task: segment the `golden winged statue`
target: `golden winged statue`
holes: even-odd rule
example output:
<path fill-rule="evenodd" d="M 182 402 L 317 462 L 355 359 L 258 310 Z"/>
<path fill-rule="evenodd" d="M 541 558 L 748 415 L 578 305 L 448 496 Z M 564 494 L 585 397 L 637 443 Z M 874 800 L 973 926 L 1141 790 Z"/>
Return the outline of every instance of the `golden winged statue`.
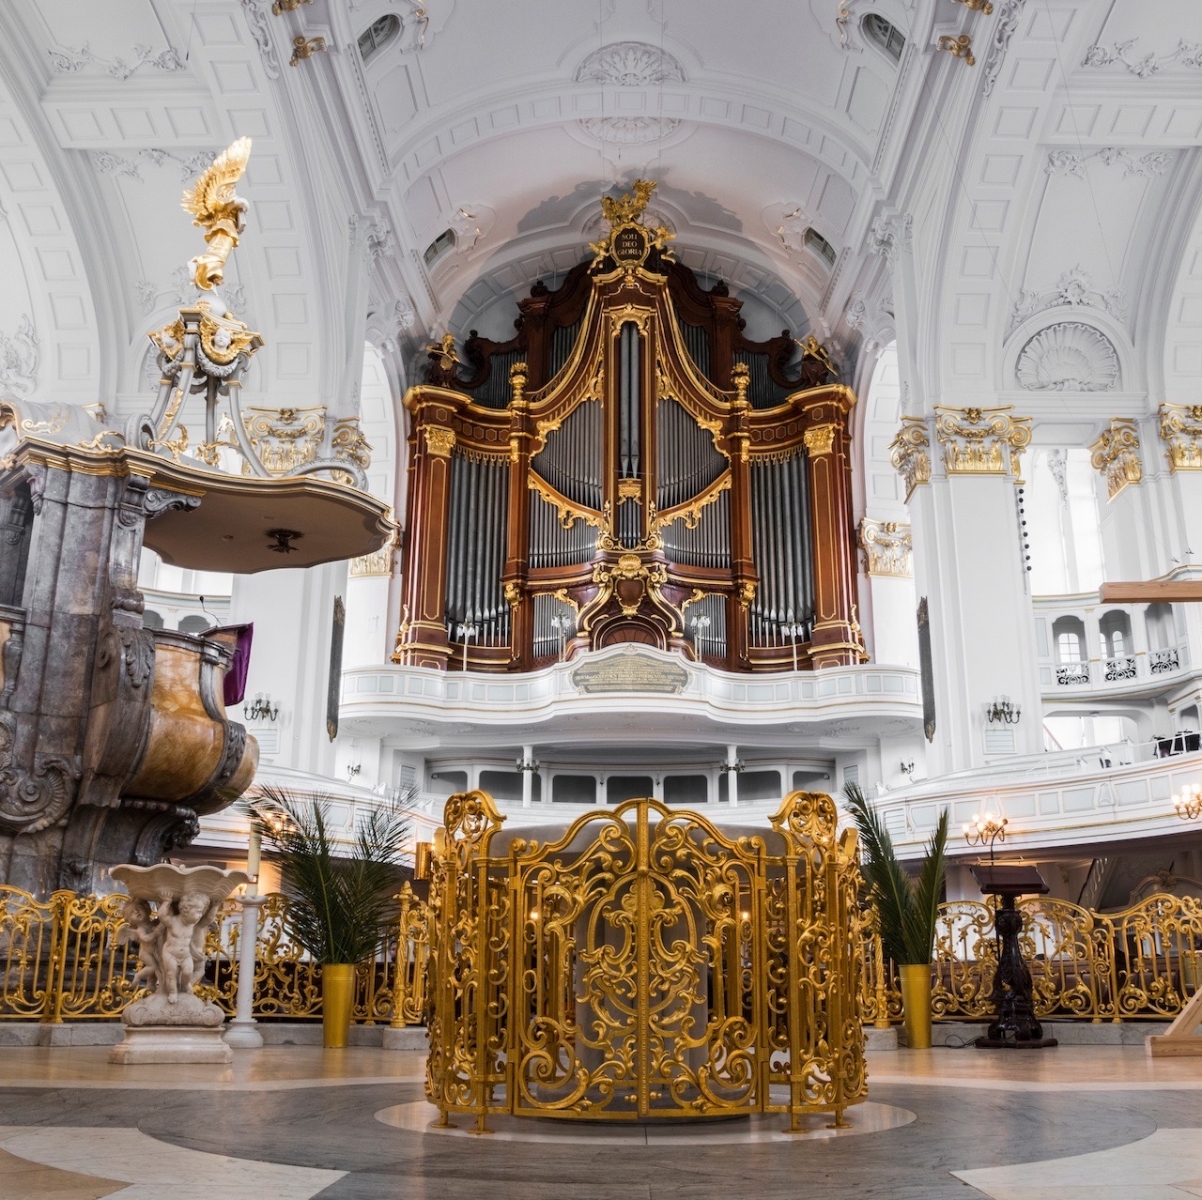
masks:
<path fill-rule="evenodd" d="M 647 246 L 661 251 L 665 259 L 672 260 L 672 254 L 666 244 L 676 237 L 666 226 L 660 225 L 653 229 L 644 225 L 641 218 L 657 185 L 656 181 L 634 180 L 631 191 L 618 197 L 605 196 L 601 198 L 602 213 L 610 227 L 610 233 L 595 243 L 590 243 L 589 248 L 594 254 L 594 266 L 599 265 L 611 252 L 614 233 L 621 225 L 635 224 L 646 229 L 649 236 Z"/>
<path fill-rule="evenodd" d="M 194 225 L 204 228 L 208 251 L 190 260 L 193 282 L 200 289 L 209 290 L 223 282 L 224 266 L 245 227 L 244 220 L 248 206 L 246 201 L 235 194 L 234 187 L 245 171 L 252 144 L 250 137 L 241 137 L 221 153 L 203 173 L 190 191 L 185 192 L 180 205 L 194 217 Z"/>

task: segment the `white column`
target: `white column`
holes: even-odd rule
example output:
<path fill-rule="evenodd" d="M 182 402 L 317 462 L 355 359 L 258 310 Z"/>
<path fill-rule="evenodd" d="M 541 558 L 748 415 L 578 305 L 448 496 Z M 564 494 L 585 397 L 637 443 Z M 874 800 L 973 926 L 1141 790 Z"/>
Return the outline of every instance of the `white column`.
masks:
<path fill-rule="evenodd" d="M 738 760 L 737 745 L 727 745 L 727 762 L 728 800 L 731 807 L 737 807 L 738 801 L 738 775 L 737 766 Z"/>
<path fill-rule="evenodd" d="M 263 1039 L 257 1028 L 257 1022 L 253 1017 L 253 1004 L 258 924 L 258 911 L 265 899 L 257 894 L 261 852 L 261 838 L 252 816 L 249 838 L 247 872 L 250 878 L 241 900 L 242 907 L 235 1017 L 230 1023 L 224 1036 L 225 1042 L 235 1049 L 257 1049 L 263 1047 Z"/>
<path fill-rule="evenodd" d="M 534 762 L 532 745 L 523 745 L 522 750 L 522 808 L 530 808 L 532 803 Z"/>

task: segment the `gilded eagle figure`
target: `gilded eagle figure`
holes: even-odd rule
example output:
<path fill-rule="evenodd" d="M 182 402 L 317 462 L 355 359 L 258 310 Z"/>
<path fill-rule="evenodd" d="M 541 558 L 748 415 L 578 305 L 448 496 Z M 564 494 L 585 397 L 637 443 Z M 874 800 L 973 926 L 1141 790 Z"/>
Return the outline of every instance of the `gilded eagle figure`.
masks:
<path fill-rule="evenodd" d="M 234 187 L 245 171 L 252 144 L 250 137 L 241 137 L 221 153 L 199 178 L 192 189 L 184 193 L 181 206 L 193 216 L 195 225 L 204 228 L 208 251 L 191 259 L 189 264 L 194 284 L 202 290 L 210 290 L 223 282 L 225 264 L 245 227 L 246 201 L 236 195 Z"/>

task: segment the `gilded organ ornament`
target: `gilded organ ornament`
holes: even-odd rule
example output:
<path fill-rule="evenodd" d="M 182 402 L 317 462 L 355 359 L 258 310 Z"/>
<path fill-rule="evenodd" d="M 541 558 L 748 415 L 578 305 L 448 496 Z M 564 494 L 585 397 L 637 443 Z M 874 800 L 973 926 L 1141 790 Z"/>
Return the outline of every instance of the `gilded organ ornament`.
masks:
<path fill-rule="evenodd" d="M 1113 500 L 1129 485 L 1138 484 L 1142 478 L 1142 463 L 1139 452 L 1140 442 L 1137 422 L 1127 418 L 1116 418 L 1111 421 L 1110 425 L 1089 448 L 1091 452 L 1091 465 L 1106 476 L 1109 499 Z"/>

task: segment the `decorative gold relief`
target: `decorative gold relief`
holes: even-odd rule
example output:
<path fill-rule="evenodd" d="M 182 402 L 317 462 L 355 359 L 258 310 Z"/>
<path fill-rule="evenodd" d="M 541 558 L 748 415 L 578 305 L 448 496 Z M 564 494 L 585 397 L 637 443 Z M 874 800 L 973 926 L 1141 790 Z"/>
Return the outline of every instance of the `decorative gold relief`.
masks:
<path fill-rule="evenodd" d="M 302 61 L 310 58 L 315 54 L 327 51 L 326 39 L 322 36 L 307 38 L 302 35 L 297 35 L 293 40 L 293 52 L 289 60 L 289 65 L 295 67 Z"/>
<path fill-rule="evenodd" d="M 870 575 L 908 578 L 912 576 L 912 549 L 911 528 L 908 523 L 877 521 L 866 517 L 861 520 L 859 531 L 859 544 L 865 555 L 866 572 Z"/>
<path fill-rule="evenodd" d="M 422 427 L 429 453 L 434 456 L 449 458 L 456 441 L 456 435 L 453 429 L 444 427 L 427 425 Z"/>
<path fill-rule="evenodd" d="M 838 378 L 838 369 L 826 347 L 818 341 L 817 337 L 812 333 L 800 340 L 794 339 L 803 356 L 817 359 L 834 377 Z"/>
<path fill-rule="evenodd" d="M 837 426 L 830 424 L 822 424 L 806 429 L 803 435 L 804 444 L 809 454 L 813 457 L 831 453 L 834 438 Z"/>
<path fill-rule="evenodd" d="M 243 137 L 235 141 L 203 172 L 191 190 L 183 194 L 182 207 L 194 217 L 194 225 L 205 229 L 204 238 L 209 248 L 206 253 L 193 258 L 189 264 L 194 285 L 203 290 L 210 290 L 224 281 L 224 265 L 243 231 L 247 203 L 235 194 L 235 185 L 245 171 L 252 145 L 250 137 Z"/>
<path fill-rule="evenodd" d="M 548 503 L 555 507 L 560 524 L 565 529 L 570 529 L 578 519 L 596 528 L 602 528 L 607 520 L 606 513 L 599 513 L 574 503 L 531 470 L 527 478 L 529 490 L 535 491 Z"/>
<path fill-rule="evenodd" d="M 1091 451 L 1091 465 L 1106 476 L 1109 499 L 1114 499 L 1127 485 L 1138 484 L 1142 478 L 1142 464 L 1139 453 L 1140 445 L 1137 422 L 1126 418 L 1115 418 L 1097 440 L 1088 447 Z"/>
<path fill-rule="evenodd" d="M 514 581 L 509 581 L 503 584 L 503 590 L 504 598 L 511 608 L 516 609 L 521 602 L 522 596 L 520 585 Z"/>
<path fill-rule="evenodd" d="M 392 545 L 387 545 L 372 553 L 351 560 L 349 571 L 350 577 L 372 577 L 387 576 L 391 573 L 392 553 Z"/>
<path fill-rule="evenodd" d="M 323 405 L 309 408 L 294 408 L 272 409 L 251 407 L 242 413 L 243 423 L 252 446 L 265 469 L 273 476 L 293 475 L 302 466 L 316 460 L 324 431 L 326 410 Z M 244 468 L 244 474 L 250 474 L 248 463 Z"/>
<path fill-rule="evenodd" d="M 926 423 L 922 418 L 903 416 L 901 428 L 890 445 L 891 463 L 906 480 L 906 501 L 910 499 L 917 486 L 930 483 L 931 475 L 930 444 Z"/>
<path fill-rule="evenodd" d="M 754 581 L 744 581 L 738 584 L 737 595 L 737 600 L 741 607 L 748 608 L 754 599 L 758 587 Z"/>
<path fill-rule="evenodd" d="M 637 478 L 623 478 L 618 481 L 618 492 L 619 500 L 632 499 L 637 499 L 641 497 L 642 493 L 642 482 Z"/>
<path fill-rule="evenodd" d="M 1031 442 L 1031 417 L 1014 417 L 1012 407 L 989 408 L 936 406 L 936 436 L 943 448 L 945 468 L 948 474 L 1009 474 L 1019 479 L 1021 451 Z"/>
<path fill-rule="evenodd" d="M 653 229 L 644 224 L 641 219 L 657 183 L 645 180 L 635 180 L 632 191 L 617 198 L 605 196 L 601 201 L 602 213 L 610 227 L 609 233 L 588 248 L 595 254 L 593 266 L 598 266 L 607 258 L 611 258 L 628 273 L 643 265 L 653 249 L 659 249 L 662 258 L 671 260 L 672 254 L 666 243 L 674 239 L 675 234 L 662 225 Z"/>
<path fill-rule="evenodd" d="M 1202 470 L 1202 405 L 1185 406 L 1166 403 L 1161 404 L 1159 410 L 1160 419 L 1159 432 L 1164 443 L 1171 472 Z"/>
<path fill-rule="evenodd" d="M 971 51 L 971 39 L 969 35 L 963 34 L 958 36 L 942 35 L 938 38 L 937 50 L 950 53 L 955 57 L 961 59 L 970 67 L 974 65 L 976 60 Z"/>
<path fill-rule="evenodd" d="M 361 429 L 359 424 L 360 418 L 356 416 L 339 419 L 335 424 L 331 439 L 332 452 L 335 458 L 354 463 L 365 471 L 371 464 L 371 447 Z"/>
<path fill-rule="evenodd" d="M 993 11 L 993 5 L 991 0 L 955 0 L 955 2 L 960 4 L 973 11 L 980 12 L 985 15 L 990 15 Z"/>
<path fill-rule="evenodd" d="M 779 1111 L 796 1131 L 806 1113 L 832 1112 L 838 1125 L 846 1108 L 868 1096 L 860 1006 L 861 918 L 854 833 L 838 834 L 835 803 L 826 795 L 793 792 L 780 806 L 771 837 L 731 838 L 701 815 L 642 798 L 580 818 L 549 843 L 514 838 L 502 852 L 490 849 L 504 822 L 484 792 L 451 796 L 432 858 L 429 911 L 429 1053 L 425 1092 L 447 1123 L 452 1112 L 472 1117 L 482 1133 L 492 1113 L 577 1120 L 699 1119 Z M 576 686 L 599 691 L 644 686 L 671 693 L 688 683 L 685 669 L 640 655 L 620 656 L 576 669 Z"/>
<path fill-rule="evenodd" d="M 643 592 L 654 594 L 658 600 L 659 589 L 667 582 L 667 571 L 665 565 L 658 563 L 644 563 L 637 553 L 623 553 L 614 564 L 600 563 L 595 566 L 592 577 L 594 582 L 603 585 L 602 595 L 607 600 L 610 594 L 617 595 L 623 615 L 632 617 L 642 605 L 643 593 L 632 599 L 615 591 L 614 584 L 621 581 L 642 581 L 644 585 Z M 595 601 L 589 607 L 597 611 L 604 605 Z"/>
<path fill-rule="evenodd" d="M 704 509 L 718 499 L 723 492 L 730 490 L 732 483 L 731 475 L 728 469 L 721 476 L 694 498 L 684 504 L 652 515 L 650 527 L 653 531 L 661 530 L 678 520 L 683 520 L 687 529 L 693 530 L 697 528 Z"/>

